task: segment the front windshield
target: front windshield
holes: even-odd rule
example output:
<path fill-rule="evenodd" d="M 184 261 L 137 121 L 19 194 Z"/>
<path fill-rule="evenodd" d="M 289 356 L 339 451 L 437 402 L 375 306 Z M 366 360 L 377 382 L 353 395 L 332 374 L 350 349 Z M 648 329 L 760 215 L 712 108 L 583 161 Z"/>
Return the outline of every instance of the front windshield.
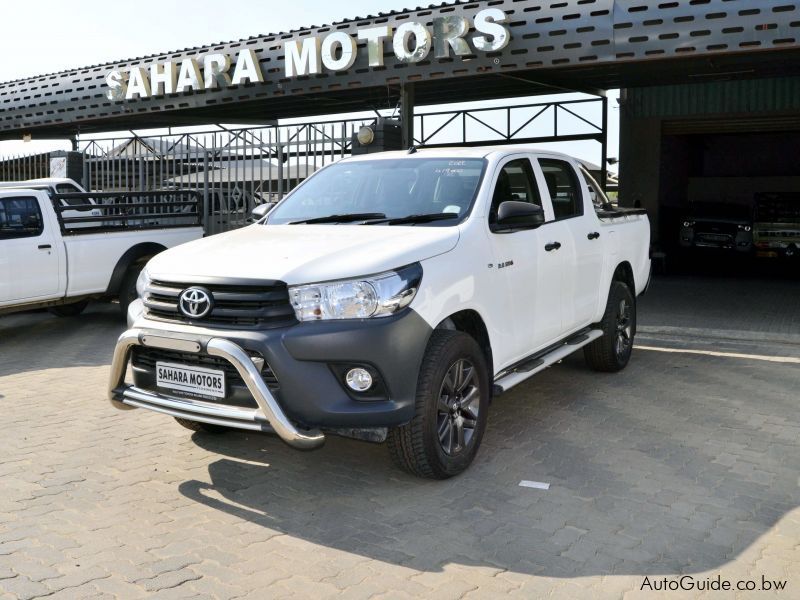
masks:
<path fill-rule="evenodd" d="M 428 225 L 451 226 L 464 219 L 471 209 L 485 166 L 484 159 L 410 158 L 346 161 L 335 164 L 317 173 L 293 192 L 270 213 L 267 223 L 282 224 L 321 220 L 326 222 L 363 222 L 399 219 L 422 216 L 445 217 L 423 220 Z M 343 216 L 340 221 L 328 217 Z"/>
<path fill-rule="evenodd" d="M 690 208 L 691 216 L 699 218 L 718 218 L 747 219 L 751 217 L 751 210 L 746 206 L 727 203 L 718 203 L 710 202 L 708 203 L 700 203 L 692 204 Z"/>

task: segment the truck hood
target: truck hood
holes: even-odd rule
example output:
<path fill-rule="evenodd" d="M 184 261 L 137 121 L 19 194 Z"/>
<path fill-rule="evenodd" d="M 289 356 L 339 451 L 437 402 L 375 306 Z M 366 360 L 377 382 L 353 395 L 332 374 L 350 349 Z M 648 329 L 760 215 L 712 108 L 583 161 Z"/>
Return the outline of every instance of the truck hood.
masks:
<path fill-rule="evenodd" d="M 460 233 L 458 227 L 370 226 L 355 225 L 254 225 L 194 241 L 160 253 L 147 264 L 151 277 L 191 282 L 193 277 L 208 277 L 281 280 L 291 285 L 357 277 L 383 272 L 448 252 L 457 245 Z"/>

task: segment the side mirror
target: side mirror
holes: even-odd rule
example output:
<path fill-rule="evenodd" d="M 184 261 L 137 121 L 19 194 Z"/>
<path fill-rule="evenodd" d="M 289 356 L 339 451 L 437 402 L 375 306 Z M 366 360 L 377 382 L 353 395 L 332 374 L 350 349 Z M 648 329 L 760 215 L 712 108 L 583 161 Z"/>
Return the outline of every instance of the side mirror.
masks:
<path fill-rule="evenodd" d="M 265 216 L 274 208 L 277 203 L 275 202 L 269 202 L 258 205 L 252 210 L 251 215 L 254 221 L 259 220 Z"/>
<path fill-rule="evenodd" d="M 495 232 L 510 232 L 534 229 L 545 223 L 545 214 L 543 208 L 535 204 L 517 201 L 506 201 L 501 203 L 498 209 L 497 222 L 490 228 Z"/>

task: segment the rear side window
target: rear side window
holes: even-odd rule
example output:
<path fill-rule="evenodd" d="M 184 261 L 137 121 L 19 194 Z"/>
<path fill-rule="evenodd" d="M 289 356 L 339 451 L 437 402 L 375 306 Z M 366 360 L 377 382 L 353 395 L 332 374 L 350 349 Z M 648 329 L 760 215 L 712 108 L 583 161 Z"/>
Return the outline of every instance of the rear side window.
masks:
<path fill-rule="evenodd" d="M 74 193 L 81 193 L 81 190 L 72 184 L 66 183 L 56 184 L 55 190 L 57 194 Z M 61 206 L 80 206 L 91 202 L 82 198 L 71 198 L 69 199 L 61 198 Z"/>
<path fill-rule="evenodd" d="M 581 168 L 580 172 L 583 177 L 589 191 L 590 199 L 596 211 L 602 211 L 611 203 L 600 186 L 597 182 L 587 170 Z"/>
<path fill-rule="evenodd" d="M 36 198 L 30 197 L 13 197 L 11 198 L 0 198 L 0 239 L 5 239 L 31 237 L 37 237 L 43 233 L 43 219 Z"/>
<path fill-rule="evenodd" d="M 583 215 L 583 203 L 577 178 L 574 170 L 570 164 L 564 161 L 555 159 L 538 159 L 543 172 L 551 198 L 556 220 L 563 220 Z"/>

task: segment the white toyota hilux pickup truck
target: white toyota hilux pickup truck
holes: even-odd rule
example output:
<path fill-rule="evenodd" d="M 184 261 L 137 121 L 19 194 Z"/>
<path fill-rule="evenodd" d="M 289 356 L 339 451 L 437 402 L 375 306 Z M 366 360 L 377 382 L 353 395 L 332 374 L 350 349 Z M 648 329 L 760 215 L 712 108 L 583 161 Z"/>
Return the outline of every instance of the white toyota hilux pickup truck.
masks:
<path fill-rule="evenodd" d="M 135 283 L 144 264 L 160 251 L 202 237 L 203 231 L 199 224 L 197 196 L 190 192 L 96 193 L 74 192 L 64 193 L 32 184 L 32 188 L 0 188 L 0 315 L 39 308 L 47 308 L 61 317 L 78 315 L 91 299 L 118 299 L 123 312 L 136 297 Z M 110 202 L 100 205 L 93 200 L 99 194 Z M 170 224 L 158 224 L 163 219 Z"/>
<path fill-rule="evenodd" d="M 583 347 L 588 365 L 600 371 L 621 371 L 629 361 L 636 329 L 636 299 L 648 286 L 650 226 L 644 211 L 614 208 L 579 162 L 564 155 L 521 148 L 458 148 L 385 153 L 345 159 L 314 174 L 253 225 L 165 251 L 151 260 L 138 278 L 139 299 L 129 306 L 129 329 L 119 338 L 113 359 L 109 397 L 119 409 L 144 408 L 171 415 L 188 429 L 214 432 L 232 428 L 274 432 L 290 445 L 304 450 L 321 446 L 327 433 L 386 442 L 397 464 L 415 475 L 445 479 L 466 469 L 477 453 L 487 422 L 491 399 Z M 129 363 L 134 381 L 125 381 Z"/>

